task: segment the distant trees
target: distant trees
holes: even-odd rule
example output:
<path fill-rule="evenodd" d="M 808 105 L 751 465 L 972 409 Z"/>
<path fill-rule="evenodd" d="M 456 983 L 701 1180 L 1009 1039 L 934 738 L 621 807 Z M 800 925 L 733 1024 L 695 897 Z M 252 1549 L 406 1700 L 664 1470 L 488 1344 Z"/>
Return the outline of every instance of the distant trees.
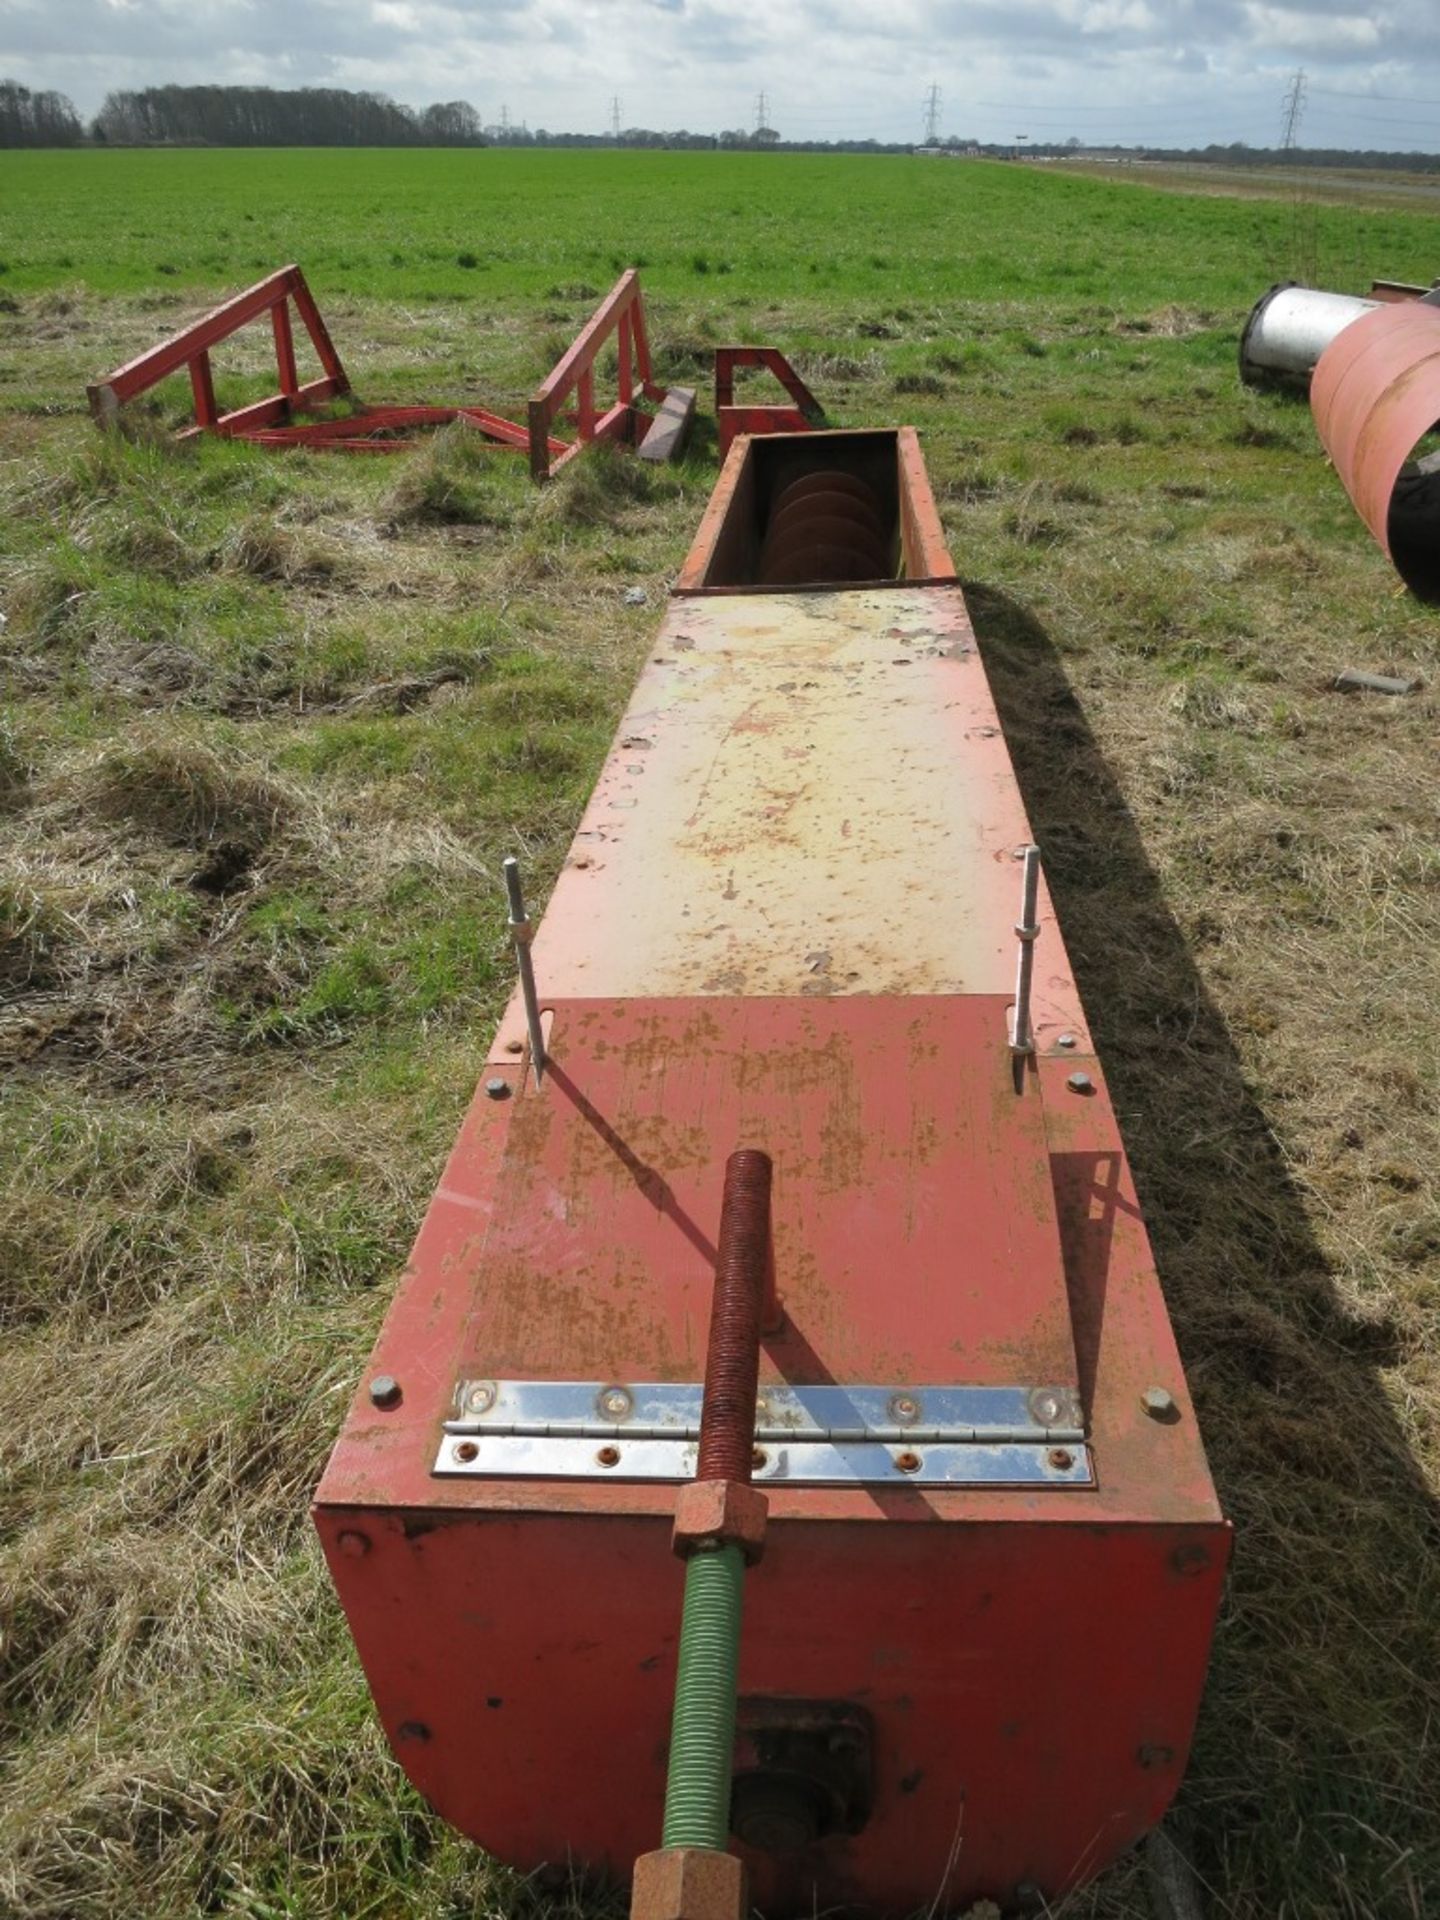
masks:
<path fill-rule="evenodd" d="M 90 130 L 96 142 L 115 145 L 304 146 L 446 146 L 483 144 L 478 113 L 465 101 L 436 104 L 418 112 L 379 93 L 319 88 L 288 90 L 242 86 L 170 86 L 110 92 Z"/>
<path fill-rule="evenodd" d="M 66 96 L 54 91 L 34 92 L 12 80 L 0 80 L 0 148 L 71 147 L 80 145 L 84 128 L 72 103 Z"/>
<path fill-rule="evenodd" d="M 87 131 L 68 97 L 53 91 L 34 92 L 13 80 L 0 80 L 0 148 L 79 146 L 83 142 L 129 146 L 284 147 L 288 146 L 465 147 L 493 145 L 597 148 L 617 145 L 614 133 L 564 133 L 503 121 L 487 129 L 472 104 L 460 99 L 413 109 L 382 94 L 329 88 L 279 89 L 240 85 L 164 86 L 110 92 Z M 1238 143 L 1183 149 L 1138 146 L 1091 148 L 1072 135 L 1062 142 L 1027 144 L 1026 158 L 1096 157 L 1119 160 L 1172 161 L 1246 167 L 1350 167 L 1440 173 L 1440 154 L 1307 148 L 1257 149 Z M 873 153 L 907 153 L 914 143 L 852 139 L 787 141 L 769 127 L 708 133 L 631 127 L 620 134 L 618 145 L 639 149 Z M 1013 158 L 1014 147 L 974 143 L 951 136 L 941 151 Z"/>

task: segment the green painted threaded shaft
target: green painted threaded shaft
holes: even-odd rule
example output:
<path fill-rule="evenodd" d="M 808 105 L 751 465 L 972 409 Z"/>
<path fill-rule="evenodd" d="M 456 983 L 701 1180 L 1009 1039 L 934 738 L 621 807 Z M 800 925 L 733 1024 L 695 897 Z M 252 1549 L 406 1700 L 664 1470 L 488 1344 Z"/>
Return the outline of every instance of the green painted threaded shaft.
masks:
<path fill-rule="evenodd" d="M 728 1839 L 744 1570 L 741 1548 L 727 1543 L 717 1550 L 697 1552 L 687 1562 L 662 1845 L 725 1851 Z"/>

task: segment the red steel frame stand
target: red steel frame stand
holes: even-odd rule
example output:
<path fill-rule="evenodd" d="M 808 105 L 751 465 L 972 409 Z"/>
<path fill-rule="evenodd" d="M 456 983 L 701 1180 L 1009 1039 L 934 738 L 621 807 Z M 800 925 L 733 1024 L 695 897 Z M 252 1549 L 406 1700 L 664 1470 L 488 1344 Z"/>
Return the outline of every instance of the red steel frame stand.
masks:
<path fill-rule="evenodd" d="M 738 434 L 792 432 L 825 425 L 825 414 L 815 395 L 779 349 L 765 346 L 727 345 L 715 349 L 715 405 L 720 449 L 723 458 Z M 734 397 L 734 374 L 741 367 L 763 368 L 775 376 L 790 398 L 790 404 L 736 404 Z"/>
<path fill-rule="evenodd" d="M 524 426 L 477 406 L 361 405 L 300 267 L 284 267 L 86 389 L 92 414 L 102 430 L 117 425 L 122 407 L 182 369 L 190 375 L 194 424 L 179 430 L 180 440 L 210 432 L 270 448 L 381 454 L 404 450 L 411 430 L 463 420 L 491 441 L 527 452 L 533 477 L 544 482 L 597 439 L 641 440 L 651 420 L 640 403 L 665 404 L 670 392 L 653 379 L 638 273 L 627 269 L 530 402 Z M 223 411 L 216 400 L 213 349 L 251 323 L 268 318 L 272 329 L 278 390 L 262 399 Z M 596 413 L 595 360 L 613 333 L 618 338 L 619 398 L 609 409 Z M 321 367 L 320 377 L 302 382 L 296 360 L 297 319 Z M 572 394 L 575 398 L 573 442 L 550 432 Z M 345 411 L 331 418 L 307 419 L 304 415 L 335 402 L 348 403 Z"/>

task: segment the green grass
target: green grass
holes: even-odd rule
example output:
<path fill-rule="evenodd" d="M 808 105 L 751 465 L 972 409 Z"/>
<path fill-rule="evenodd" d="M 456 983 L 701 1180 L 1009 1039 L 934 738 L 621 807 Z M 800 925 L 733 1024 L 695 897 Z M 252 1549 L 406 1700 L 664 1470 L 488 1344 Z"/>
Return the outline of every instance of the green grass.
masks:
<path fill-rule="evenodd" d="M 1247 304 L 1287 270 L 1287 206 L 1159 193 L 1003 166 L 689 154 L 11 154 L 0 315 L 0 1068 L 0 1726 L 0 1911 L 75 1920 L 539 1914 L 567 1900 L 517 1883 L 425 1813 L 385 1750 L 310 1534 L 305 1505 L 468 1096 L 510 977 L 498 866 L 517 852 L 543 901 L 715 476 L 711 428 L 674 473 L 602 456 L 537 493 L 517 457 L 451 432 L 390 461 L 270 455 L 242 446 L 172 447 L 173 391 L 133 441 L 101 441 L 83 416 L 83 386 L 205 303 L 290 257 L 304 264 L 362 393 L 380 398 L 477 396 L 512 415 L 618 266 L 642 260 L 658 364 L 705 387 L 714 341 L 748 336 L 784 346 L 841 423 L 917 423 L 1121 1117 L 1238 1553 L 1183 1806 L 1218 1913 L 1241 1920 L 1410 1920 L 1440 1906 L 1433 1730 L 1440 1410 L 1440 1167 L 1435 617 L 1406 600 L 1322 460 L 1304 404 L 1244 394 L 1233 363 Z M 1336 284 L 1430 274 L 1434 220 L 1341 207 L 1317 216 Z M 1339 700 L 1326 684 L 1346 664 L 1420 673 L 1427 690 L 1409 701 Z M 1064 1911 L 1113 1920 L 1144 1911 L 1138 1873 L 1125 1866 Z M 264 340 L 220 357 L 232 392 L 257 391 Z"/>
<path fill-rule="evenodd" d="M 640 264 L 650 285 L 671 298 L 704 294 L 720 312 L 753 302 L 842 296 L 911 305 L 962 298 L 1243 302 L 1255 297 L 1256 261 L 1278 257 L 1293 219 L 1284 204 L 1117 193 L 1111 183 L 981 163 L 794 155 L 308 150 L 11 154 L 2 288 L 14 292 L 73 286 L 165 296 L 182 289 L 237 287 L 293 259 L 324 292 L 507 305 L 518 298 L 567 304 L 594 299 L 625 265 Z M 1363 215 L 1367 254 L 1394 276 L 1429 277 L 1433 264 L 1433 215 L 1388 212 Z M 1352 255 L 1356 213 L 1327 207 L 1317 212 L 1321 253 Z"/>

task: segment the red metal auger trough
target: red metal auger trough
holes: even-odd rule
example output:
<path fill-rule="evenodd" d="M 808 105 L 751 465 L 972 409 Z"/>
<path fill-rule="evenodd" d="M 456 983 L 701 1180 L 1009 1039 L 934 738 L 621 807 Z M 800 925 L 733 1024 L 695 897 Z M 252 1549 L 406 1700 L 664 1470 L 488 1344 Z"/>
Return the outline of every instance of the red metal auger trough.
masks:
<path fill-rule="evenodd" d="M 633 1879 L 635 1920 L 726 1920 L 744 1913 L 959 1911 L 981 1897 L 1032 1912 L 1103 1870 L 1161 1819 L 1185 1769 L 1229 1550 L 1120 1136 L 912 430 L 738 438 L 545 914 L 533 934 L 513 864 L 509 909 L 522 977 L 318 1494 L 315 1519 L 388 1739 L 414 1783 L 441 1815 L 510 1864 Z"/>
<path fill-rule="evenodd" d="M 433 406 L 363 405 L 359 400 L 300 268 L 290 264 L 86 389 L 92 414 L 102 430 L 117 424 L 123 406 L 182 370 L 189 374 L 195 422 L 178 433 L 182 440 L 207 431 L 270 448 L 385 454 L 403 449 L 414 430 L 463 420 L 491 441 L 528 452 L 532 476 L 543 482 L 596 440 L 613 439 L 635 444 L 646 459 L 669 458 L 681 449 L 696 397 L 690 389 L 665 389 L 653 379 L 638 273 L 627 269 L 529 403 L 526 426 L 474 405 Z M 223 410 L 217 400 L 211 352 L 248 325 L 267 318 L 273 334 L 278 391 L 258 401 Z M 595 361 L 611 335 L 616 336 L 618 399 L 600 412 L 595 404 Z M 303 382 L 296 362 L 297 319 L 321 369 L 319 377 Z M 573 443 L 551 431 L 572 393 L 576 395 Z M 309 416 L 339 401 L 346 409 L 323 419 Z M 643 410 L 645 402 L 659 407 L 654 417 Z"/>

